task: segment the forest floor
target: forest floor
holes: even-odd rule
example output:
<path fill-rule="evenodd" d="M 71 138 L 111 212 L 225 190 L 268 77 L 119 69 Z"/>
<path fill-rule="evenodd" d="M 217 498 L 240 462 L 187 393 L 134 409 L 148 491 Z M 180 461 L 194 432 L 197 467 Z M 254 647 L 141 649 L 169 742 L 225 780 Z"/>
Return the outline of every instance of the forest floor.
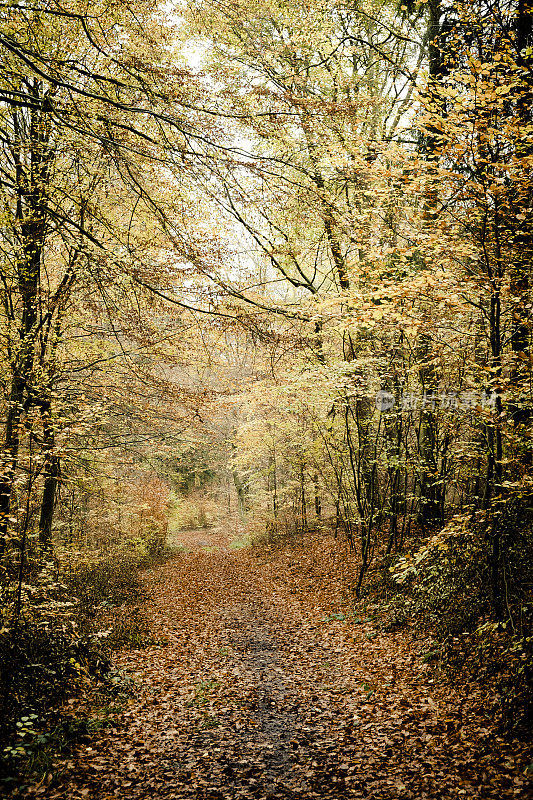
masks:
<path fill-rule="evenodd" d="M 438 665 L 424 662 L 430 643 L 409 630 L 385 634 L 372 614 L 351 612 L 341 592 L 316 566 L 325 556 L 318 539 L 303 550 L 300 546 L 230 549 L 228 539 L 218 530 L 183 533 L 183 552 L 145 575 L 150 597 L 148 608 L 158 643 L 144 649 L 123 651 L 117 658 L 119 668 L 134 680 L 134 691 L 111 725 L 77 746 L 72 754 L 55 765 L 54 776 L 47 784 L 26 789 L 24 797 L 46 796 L 47 800 L 167 798 L 173 800 L 293 799 L 390 798 L 477 798 L 481 800 L 531 797 L 533 785 L 525 770 L 531 760 L 524 744 L 504 740 L 494 729 L 486 695 L 476 683 L 450 685 Z"/>

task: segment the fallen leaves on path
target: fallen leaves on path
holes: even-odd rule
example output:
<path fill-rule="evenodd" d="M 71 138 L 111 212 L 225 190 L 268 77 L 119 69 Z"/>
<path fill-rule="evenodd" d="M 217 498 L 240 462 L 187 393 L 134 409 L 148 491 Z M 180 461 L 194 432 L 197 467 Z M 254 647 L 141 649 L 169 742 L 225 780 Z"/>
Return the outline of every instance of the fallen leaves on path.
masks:
<path fill-rule="evenodd" d="M 61 800 L 80 798 L 135 800 L 154 797 L 172 800 L 286 799 L 397 798 L 477 798 L 481 800 L 531 797 L 531 782 L 523 772 L 529 761 L 524 745 L 505 741 L 494 732 L 477 685 L 450 688 L 434 668 L 421 660 L 421 644 L 408 632 L 383 634 L 369 618 L 340 611 L 338 596 L 318 581 L 310 585 L 306 566 L 256 550 L 227 551 L 223 547 L 184 553 L 146 576 L 152 600 L 150 607 L 156 638 L 166 644 L 120 654 L 119 667 L 135 679 L 136 692 L 112 729 L 103 731 L 64 765 L 61 777 L 49 786 L 29 789 L 25 796 Z"/>

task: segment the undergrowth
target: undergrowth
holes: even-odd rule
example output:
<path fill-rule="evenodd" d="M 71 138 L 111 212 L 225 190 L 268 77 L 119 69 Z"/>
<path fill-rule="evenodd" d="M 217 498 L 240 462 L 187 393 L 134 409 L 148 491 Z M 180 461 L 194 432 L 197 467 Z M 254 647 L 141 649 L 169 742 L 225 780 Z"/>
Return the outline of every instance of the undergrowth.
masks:
<path fill-rule="evenodd" d="M 147 598 L 140 577 L 140 571 L 162 560 L 166 554 L 161 551 L 153 554 L 117 550 L 111 553 L 77 554 L 49 563 L 38 572 L 26 571 L 31 578 L 17 585 L 6 576 L 0 589 L 2 614 L 0 629 L 0 780 L 6 791 L 29 775 L 42 779 L 51 768 L 54 753 L 63 752 L 76 737 L 94 732 L 110 714 L 101 712 L 102 703 L 123 692 L 127 682 L 113 671 L 112 660 L 113 651 L 120 648 L 141 648 L 154 643 L 147 615 L 140 604 Z M 74 715 L 61 713 L 67 700 L 82 696 L 98 697 L 96 715 Z"/>
<path fill-rule="evenodd" d="M 500 567 L 503 579 L 501 608 L 495 602 L 493 579 L 493 547 L 492 542 L 493 518 L 481 514 L 477 517 L 457 516 L 413 552 L 404 554 L 384 566 L 381 582 L 387 589 L 387 601 L 382 603 L 385 630 L 393 631 L 409 624 L 434 636 L 438 663 L 451 678 L 462 682 L 475 681 L 488 687 L 492 705 L 490 711 L 502 732 L 529 737 L 533 728 L 533 563 L 523 555 L 533 551 L 532 521 L 529 513 L 518 517 L 509 503 L 504 513 L 500 512 L 502 558 Z M 379 580 L 373 588 L 379 596 L 381 588 Z"/>

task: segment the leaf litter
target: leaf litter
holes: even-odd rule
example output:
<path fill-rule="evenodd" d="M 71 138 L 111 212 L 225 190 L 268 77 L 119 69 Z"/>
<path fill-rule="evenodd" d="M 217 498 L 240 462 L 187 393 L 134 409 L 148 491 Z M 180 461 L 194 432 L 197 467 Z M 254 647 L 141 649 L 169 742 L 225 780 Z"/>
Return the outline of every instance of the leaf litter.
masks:
<path fill-rule="evenodd" d="M 532 783 L 527 768 L 532 759 L 525 743 L 500 737 L 480 686 L 449 684 L 434 665 L 421 661 L 421 645 L 411 630 L 385 634 L 364 611 L 338 610 L 342 595 L 330 574 L 325 581 L 312 574 L 321 558 L 311 542 L 304 557 L 289 550 L 229 549 L 219 539 L 209 552 L 198 548 L 182 554 L 144 576 L 151 598 L 148 608 L 158 645 L 119 654 L 116 665 L 135 682 L 135 691 L 112 727 L 101 731 L 66 760 L 58 760 L 50 785 L 28 787 L 21 796 L 63 800 L 79 798 L 135 800 L 154 797 L 172 800 L 332 800 L 368 798 L 418 800 L 469 798 L 480 800 L 532 797 Z"/>

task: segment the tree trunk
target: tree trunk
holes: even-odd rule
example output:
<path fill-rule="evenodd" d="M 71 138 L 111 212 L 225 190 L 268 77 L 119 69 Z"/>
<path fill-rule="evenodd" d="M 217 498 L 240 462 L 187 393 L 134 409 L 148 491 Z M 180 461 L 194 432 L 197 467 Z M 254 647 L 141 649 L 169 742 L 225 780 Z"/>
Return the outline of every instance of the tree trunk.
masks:
<path fill-rule="evenodd" d="M 54 454 L 55 438 L 50 416 L 50 407 L 42 412 L 44 439 L 46 451 L 45 456 L 44 483 L 39 524 L 39 542 L 41 550 L 44 552 L 52 550 L 52 528 L 56 493 L 60 471 L 60 464 L 59 457 Z"/>

